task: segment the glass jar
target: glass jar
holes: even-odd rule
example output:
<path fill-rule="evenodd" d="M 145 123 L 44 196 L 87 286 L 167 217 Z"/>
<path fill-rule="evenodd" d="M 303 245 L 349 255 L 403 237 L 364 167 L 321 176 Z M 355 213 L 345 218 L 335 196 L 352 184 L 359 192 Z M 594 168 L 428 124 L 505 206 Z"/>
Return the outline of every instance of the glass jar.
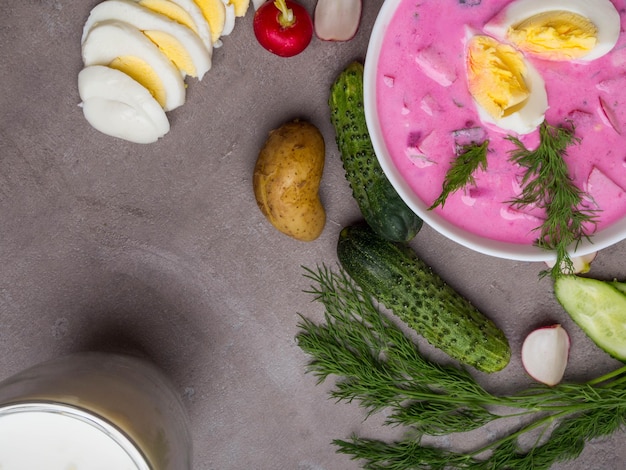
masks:
<path fill-rule="evenodd" d="M 153 364 L 134 356 L 95 352 L 69 355 L 34 366 L 0 382 L 0 468 L 4 470 L 30 470 L 44 467 L 48 470 L 191 470 L 191 439 L 186 411 L 179 397 L 166 377 Z"/>

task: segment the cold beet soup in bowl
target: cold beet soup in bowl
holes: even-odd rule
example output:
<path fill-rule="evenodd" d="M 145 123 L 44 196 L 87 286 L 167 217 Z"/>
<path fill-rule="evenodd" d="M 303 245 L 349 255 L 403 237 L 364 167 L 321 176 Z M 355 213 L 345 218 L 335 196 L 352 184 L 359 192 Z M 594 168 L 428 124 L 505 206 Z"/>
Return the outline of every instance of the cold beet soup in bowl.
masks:
<path fill-rule="evenodd" d="M 624 35 L 626 0 L 460 0 L 443 4 L 434 0 L 385 0 L 374 26 L 365 60 L 364 97 L 367 124 L 375 151 L 385 173 L 406 204 L 432 227 L 454 241 L 482 253 L 508 259 L 528 261 L 549 261 L 555 258 L 554 251 L 536 245 L 541 233 L 550 233 L 550 222 L 578 223 L 580 238 L 570 245 L 570 256 L 583 256 L 626 239 L 626 148 L 623 135 L 626 131 L 626 39 Z M 567 205 L 572 190 L 577 196 L 577 202 L 565 216 L 552 209 Z M 541 167 L 543 202 L 529 186 L 538 175 Z M 549 179 L 561 183 L 567 179 L 571 184 L 546 185 Z M 566 172 L 558 178 L 559 160 Z M 457 186 L 444 186 L 456 180 Z"/>

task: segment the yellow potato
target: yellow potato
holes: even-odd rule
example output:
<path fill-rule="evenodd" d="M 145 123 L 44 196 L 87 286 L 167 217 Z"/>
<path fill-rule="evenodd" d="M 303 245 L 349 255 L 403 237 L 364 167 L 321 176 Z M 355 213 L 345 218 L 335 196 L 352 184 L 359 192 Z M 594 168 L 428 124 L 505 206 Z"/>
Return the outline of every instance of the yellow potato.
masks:
<path fill-rule="evenodd" d="M 325 225 L 326 215 L 318 193 L 323 171 L 325 156 L 325 145 L 323 137 L 315 126 L 305 121 L 296 120 L 285 123 L 277 129 L 271 131 L 268 138 L 260 152 L 254 169 L 253 184 L 256 201 L 261 211 L 277 230 L 298 240 L 311 241 L 319 237 Z"/>

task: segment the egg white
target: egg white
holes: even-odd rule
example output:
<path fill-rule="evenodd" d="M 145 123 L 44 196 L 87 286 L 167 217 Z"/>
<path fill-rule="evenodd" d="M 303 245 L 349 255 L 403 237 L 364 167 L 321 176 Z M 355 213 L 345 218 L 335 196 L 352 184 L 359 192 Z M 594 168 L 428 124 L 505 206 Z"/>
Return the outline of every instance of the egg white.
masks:
<path fill-rule="evenodd" d="M 78 89 L 84 116 L 90 125 L 104 134 L 137 143 L 145 144 L 154 142 L 169 132 L 170 126 L 165 112 L 159 104 L 143 86 L 121 71 L 100 65 L 84 67 L 78 75 Z"/>
<path fill-rule="evenodd" d="M 161 80 L 165 91 L 165 111 L 170 111 L 184 104 L 186 93 L 185 85 L 181 73 L 174 65 L 157 47 L 153 42 L 136 28 L 124 22 L 113 20 L 107 20 L 96 24 L 90 29 L 82 45 L 82 56 L 84 65 L 108 65 L 119 56 L 132 56 L 144 60 L 154 70 Z"/>
<path fill-rule="evenodd" d="M 228 0 L 221 0 L 225 7 L 225 24 L 221 36 L 226 36 L 230 35 L 233 31 L 235 26 L 236 15 L 235 10 L 235 5 Z"/>
<path fill-rule="evenodd" d="M 210 50 L 212 50 L 213 44 L 209 25 L 198 5 L 192 0 L 169 0 L 173 3 L 177 5 L 188 13 L 192 20 L 196 28 L 197 33 L 206 47 Z"/>
<path fill-rule="evenodd" d="M 206 48 L 199 36 L 187 27 L 161 14 L 152 11 L 131 0 L 106 0 L 93 7 L 83 28 L 82 41 L 83 43 L 94 25 L 107 20 L 116 20 L 125 22 L 135 27 L 141 31 L 156 30 L 169 34 L 178 41 L 189 55 L 196 69 L 196 76 L 201 80 L 205 73 L 210 70 L 212 49 Z"/>
<path fill-rule="evenodd" d="M 576 59 L 576 61 L 589 61 L 594 60 L 608 53 L 615 45 L 619 37 L 621 27 L 619 14 L 612 2 L 607 0 L 515 0 L 507 6 L 487 23 L 483 29 L 485 33 L 489 34 L 498 39 L 504 41 L 509 28 L 534 15 L 554 11 L 566 11 L 578 14 L 587 18 L 597 27 L 598 33 L 596 46 L 584 56 Z"/>

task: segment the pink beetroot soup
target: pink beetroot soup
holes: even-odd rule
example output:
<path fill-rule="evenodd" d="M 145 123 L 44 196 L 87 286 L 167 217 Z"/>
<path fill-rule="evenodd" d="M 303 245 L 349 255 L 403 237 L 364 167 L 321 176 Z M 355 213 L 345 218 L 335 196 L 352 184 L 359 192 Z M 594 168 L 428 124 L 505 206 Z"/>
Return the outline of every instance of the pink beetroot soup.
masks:
<path fill-rule="evenodd" d="M 483 25 L 511 1 L 503 0 L 462 1 L 402 0 L 394 14 L 382 43 L 376 79 L 377 107 L 383 138 L 391 159 L 414 193 L 429 207 L 440 193 L 444 177 L 455 154 L 455 146 L 474 140 L 489 139 L 488 168 L 475 174 L 476 184 L 449 196 L 444 207 L 434 209 L 440 216 L 462 229 L 485 238 L 517 244 L 533 244 L 544 213 L 535 208 L 513 209 L 508 202 L 519 194 L 521 169 L 508 160 L 513 144 L 505 138 L 513 133 L 482 125 L 466 83 L 464 41 L 468 27 L 480 33 Z M 528 58 L 540 72 L 545 82 L 549 106 L 546 116 L 547 123 L 556 127 L 571 119 L 581 142 L 569 147 L 565 158 L 574 182 L 588 194 L 590 206 L 600 209 L 597 229 L 601 230 L 626 215 L 626 150 L 621 132 L 626 132 L 626 42 L 622 33 L 616 46 L 609 54 L 589 63 L 551 62 Z M 520 137 L 527 148 L 534 148 L 538 141 L 538 130 Z M 625 0 L 613 0 L 620 14 L 623 31 Z M 610 122 L 606 114 L 607 108 L 612 115 Z"/>

